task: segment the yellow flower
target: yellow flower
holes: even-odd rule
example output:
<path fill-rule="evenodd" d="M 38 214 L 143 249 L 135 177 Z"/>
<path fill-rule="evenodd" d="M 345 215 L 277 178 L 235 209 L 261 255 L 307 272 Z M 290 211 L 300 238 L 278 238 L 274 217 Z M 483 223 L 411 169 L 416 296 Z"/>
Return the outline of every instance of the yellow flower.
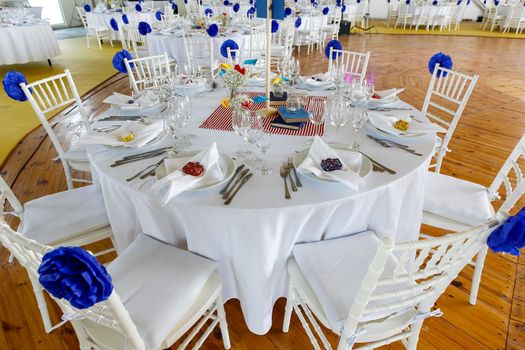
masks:
<path fill-rule="evenodd" d="M 229 106 L 229 100 L 230 99 L 226 98 L 222 100 L 221 99 L 221 104 L 224 108 L 228 108 Z"/>
<path fill-rule="evenodd" d="M 232 66 L 230 64 L 226 63 L 221 63 L 220 67 L 223 69 L 230 70 L 232 69 Z"/>
<path fill-rule="evenodd" d="M 282 79 L 280 77 L 276 77 L 272 80 L 272 84 L 274 85 L 278 85 L 282 83 Z"/>
<path fill-rule="evenodd" d="M 129 134 L 120 136 L 120 141 L 124 142 L 128 142 L 133 140 L 134 139 L 134 135 L 132 132 L 130 133 Z"/>

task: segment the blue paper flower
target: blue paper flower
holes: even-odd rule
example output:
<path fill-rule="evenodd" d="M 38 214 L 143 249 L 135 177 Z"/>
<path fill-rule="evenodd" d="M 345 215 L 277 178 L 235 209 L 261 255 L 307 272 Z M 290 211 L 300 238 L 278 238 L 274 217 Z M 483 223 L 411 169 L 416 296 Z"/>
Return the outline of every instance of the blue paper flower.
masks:
<path fill-rule="evenodd" d="M 356 0 L 356 2 L 358 5 L 361 1 L 362 0 Z"/>
<path fill-rule="evenodd" d="M 501 226 L 492 232 L 488 238 L 487 243 L 491 250 L 497 253 L 498 252 L 509 253 L 513 255 L 519 256 L 521 248 L 525 247 L 525 208 L 522 208 L 519 213 L 514 216 L 509 217 Z"/>
<path fill-rule="evenodd" d="M 341 50 L 343 49 L 342 45 L 338 40 L 334 39 L 329 42 L 325 48 L 325 55 L 329 60 L 330 58 L 330 49 L 332 48 L 337 50 Z M 332 59 L 335 59 L 343 53 L 341 52 L 332 52 Z"/>
<path fill-rule="evenodd" d="M 184 0 L 184 3 L 187 4 L 188 4 L 188 0 Z"/>
<path fill-rule="evenodd" d="M 173 13 L 178 13 L 178 7 L 176 3 L 172 3 L 172 10 L 175 12 Z"/>
<path fill-rule="evenodd" d="M 213 15 L 213 10 L 211 8 L 207 8 L 204 10 L 204 14 L 207 16 L 212 17 Z"/>
<path fill-rule="evenodd" d="M 295 28 L 299 28 L 301 26 L 302 22 L 302 21 L 301 17 L 297 17 L 295 23 Z"/>
<path fill-rule="evenodd" d="M 88 4 L 84 4 L 83 9 L 84 7 L 85 12 L 91 12 L 91 6 Z"/>
<path fill-rule="evenodd" d="M 279 24 L 276 19 L 272 20 L 271 25 L 271 31 L 272 33 L 276 33 L 279 29 Z"/>
<path fill-rule="evenodd" d="M 138 23 L 138 30 L 141 35 L 146 36 L 147 34 L 151 33 L 152 29 L 150 25 L 146 22 L 142 21 Z"/>
<path fill-rule="evenodd" d="M 113 58 L 112 61 L 113 67 L 121 73 L 127 73 L 127 70 L 124 61 L 125 57 L 128 61 L 133 59 L 130 53 L 126 50 L 122 50 L 122 51 L 116 53 Z M 134 68 L 134 64 L 130 62 L 130 68 Z"/>
<path fill-rule="evenodd" d="M 233 10 L 236 14 L 240 9 L 240 5 L 237 3 L 236 2 L 233 6 Z"/>
<path fill-rule="evenodd" d="M 341 9 L 342 13 L 344 13 L 345 12 L 347 7 L 345 6 L 347 5 L 343 5 Z"/>
<path fill-rule="evenodd" d="M 228 50 L 226 49 L 230 48 L 230 50 L 237 50 L 239 49 L 239 45 L 233 40 L 231 39 L 227 39 L 229 40 L 224 41 L 220 48 L 220 52 L 223 57 L 228 58 Z M 235 58 L 235 52 L 231 52 L 231 57 L 234 58 Z"/>
<path fill-rule="evenodd" d="M 457 5 L 461 5 L 462 1 L 463 0 L 458 0 L 457 3 Z"/>
<path fill-rule="evenodd" d="M 437 6 L 438 4 L 438 0 L 434 0 L 432 3 L 432 5 Z"/>
<path fill-rule="evenodd" d="M 340 0 L 336 0 L 336 7 L 341 7 L 342 1 Z"/>
<path fill-rule="evenodd" d="M 254 0 L 251 0 L 249 2 L 252 6 L 254 2 Z"/>
<path fill-rule="evenodd" d="M 434 72 L 435 67 L 438 62 L 440 66 L 447 69 L 452 69 L 453 65 L 453 62 L 451 57 L 441 52 L 439 52 L 431 57 L 428 64 L 428 68 L 431 74 L 435 73 Z M 444 71 L 438 71 L 437 76 L 439 79 L 441 76 L 445 77 L 448 73 Z"/>
<path fill-rule="evenodd" d="M 328 7 L 324 7 L 322 11 L 323 15 L 327 15 L 329 13 L 329 9 Z"/>
<path fill-rule="evenodd" d="M 39 276 L 39 281 L 46 290 L 57 299 L 65 299 L 69 301 L 71 305 L 79 309 L 85 309 L 90 307 L 97 303 L 107 300 L 113 291 L 112 281 L 104 266 L 97 261 L 95 257 L 83 249 L 78 247 L 59 247 L 50 252 L 46 253 L 42 258 L 42 262 L 38 270 Z"/>
<path fill-rule="evenodd" d="M 316 0 L 311 0 L 311 4 L 313 5 L 314 4 Z"/>
<path fill-rule="evenodd" d="M 117 21 L 113 18 L 110 19 L 110 24 L 111 28 L 115 31 L 119 31 L 119 27 Z"/>
<path fill-rule="evenodd" d="M 494 0 L 494 3 L 497 7 L 499 4 L 499 0 Z"/>
<path fill-rule="evenodd" d="M 411 0 L 407 0 L 404 2 L 408 5 L 409 5 Z"/>
<path fill-rule="evenodd" d="M 223 4 L 224 6 L 228 6 L 230 4 L 229 0 L 224 0 Z"/>
<path fill-rule="evenodd" d="M 247 17 L 249 17 L 255 15 L 256 10 L 255 7 L 250 7 L 247 12 Z"/>
<path fill-rule="evenodd" d="M 162 21 L 162 17 L 163 13 L 161 11 L 157 11 L 155 14 L 155 16 L 158 21 Z"/>
<path fill-rule="evenodd" d="M 290 7 L 286 7 L 284 12 L 284 16 L 287 17 L 291 15 L 292 13 L 292 9 Z"/>
<path fill-rule="evenodd" d="M 142 10 L 142 8 L 140 4 L 136 4 L 135 6 L 135 10 L 138 12 L 141 12 Z"/>
<path fill-rule="evenodd" d="M 217 24 L 212 23 L 206 30 L 207 32 L 210 37 L 215 37 L 218 33 L 219 28 L 218 28 Z"/>
<path fill-rule="evenodd" d="M 27 80 L 23 74 L 17 71 L 11 71 L 6 72 L 2 81 L 3 87 L 7 95 L 11 98 L 18 101 L 23 102 L 27 100 L 27 98 L 20 86 L 21 82 L 27 84 Z"/>
<path fill-rule="evenodd" d="M 126 14 L 124 14 L 123 13 L 122 18 L 123 23 L 128 24 L 129 24 L 129 20 Z"/>

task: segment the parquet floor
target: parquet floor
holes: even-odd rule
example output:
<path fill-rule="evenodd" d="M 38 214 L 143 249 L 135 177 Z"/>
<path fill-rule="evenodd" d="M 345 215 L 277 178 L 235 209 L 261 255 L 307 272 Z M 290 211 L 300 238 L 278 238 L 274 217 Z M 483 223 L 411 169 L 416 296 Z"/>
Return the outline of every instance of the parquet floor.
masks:
<path fill-rule="evenodd" d="M 467 37 L 366 35 L 340 37 L 346 49 L 369 50 L 373 53 L 368 72 L 374 77 L 378 89 L 404 86 L 406 90 L 401 97 L 417 107 L 421 107 L 430 77 L 426 66 L 430 56 L 440 50 L 454 58 L 454 68 L 463 72 L 480 74 L 480 79 L 450 145 L 453 151 L 445 159 L 443 172 L 482 184 L 488 185 L 514 145 L 525 131 L 525 67 L 522 62 L 525 55 L 525 41 L 521 40 Z M 436 303 L 444 312 L 444 317 L 425 321 L 420 340 L 420 349 L 525 349 L 525 258 L 488 254 L 477 306 L 468 305 L 468 296 L 472 268 L 467 267 Z M 24 270 L 17 263 L 7 264 L 7 250 L 0 248 L 0 349 L 74 349 L 78 347 L 76 338 L 70 326 L 63 327 L 48 335 L 43 330 L 31 288 Z M 2 168 L 1 174 L 13 187 L 22 202 L 66 188 L 61 165 L 51 160 L 56 154 L 43 129 L 36 129 L 21 142 Z M 247 330 L 237 300 L 226 302 L 226 308 L 233 350 L 297 349 L 311 349 L 307 338 L 295 315 L 289 334 L 280 332 L 284 307 L 284 299 L 279 299 L 275 306 L 273 327 L 266 336 L 256 336 Z M 127 92 L 128 86 L 127 79 L 120 74 L 85 96 L 88 106 L 95 111 L 103 109 L 101 102 L 112 90 Z M 304 49 L 300 57 L 304 74 L 322 71 L 326 66 L 326 59 L 320 53 L 306 57 Z M 204 344 L 204 349 L 222 349 L 221 341 L 217 332 Z M 393 344 L 386 349 L 402 349 L 401 344 Z"/>

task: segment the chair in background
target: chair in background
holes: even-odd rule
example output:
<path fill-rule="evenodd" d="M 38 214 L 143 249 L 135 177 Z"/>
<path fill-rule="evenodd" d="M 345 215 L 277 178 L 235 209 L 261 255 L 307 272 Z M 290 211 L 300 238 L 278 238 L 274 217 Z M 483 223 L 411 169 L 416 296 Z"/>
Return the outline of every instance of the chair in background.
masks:
<path fill-rule="evenodd" d="M 329 56 L 329 63 L 328 70 L 332 71 L 334 65 L 337 67 L 343 65 L 345 69 L 345 72 L 351 74 L 353 79 L 357 78 L 361 84 L 366 76 L 367 68 L 369 61 L 371 53 L 369 52 L 364 53 L 362 52 L 356 52 L 345 50 L 341 50 L 335 49 L 331 46 Z"/>
<path fill-rule="evenodd" d="M 199 67 L 207 73 L 208 73 L 213 80 L 217 76 L 219 68 L 219 61 L 215 58 L 213 46 L 213 38 L 206 36 L 195 36 L 190 39 L 183 35 L 183 39 L 187 65 L 187 69 L 191 69 L 191 67 Z"/>
<path fill-rule="evenodd" d="M 397 20 L 399 8 L 399 1 L 397 0 L 391 0 L 388 4 L 387 13 L 387 17 L 386 26 L 388 27 L 390 26 L 390 22 L 394 22 L 394 24 Z"/>
<path fill-rule="evenodd" d="M 107 38 L 113 48 L 112 40 L 110 34 L 110 29 L 107 27 L 95 27 L 89 26 L 87 19 L 87 15 L 83 7 L 76 7 L 78 13 L 82 23 L 85 29 L 87 43 L 87 47 L 90 48 L 90 38 L 93 37 L 95 38 L 100 49 L 102 49 L 102 40 Z"/>
<path fill-rule="evenodd" d="M 317 45 L 317 50 L 321 50 L 323 39 L 322 26 L 324 18 L 317 16 L 313 16 L 307 17 L 305 16 L 303 20 L 307 21 L 309 23 L 305 28 L 297 30 L 296 35 L 297 33 L 298 39 L 296 42 L 300 54 L 301 46 L 307 45 L 307 54 L 309 55 L 311 51 L 313 46 Z"/>
<path fill-rule="evenodd" d="M 510 9 L 510 13 L 507 18 L 503 20 L 503 32 L 506 33 L 510 32 L 514 27 L 516 30 L 516 35 L 522 31 L 525 24 L 525 7 L 521 3 L 516 5 L 515 5 Z"/>
<path fill-rule="evenodd" d="M 397 20 L 393 28 L 397 28 L 401 24 L 405 30 L 408 23 L 411 29 L 415 16 L 415 7 L 405 3 L 401 2 L 402 3 L 399 3 Z"/>
<path fill-rule="evenodd" d="M 507 7 L 503 6 L 497 5 L 498 6 L 490 7 L 487 13 L 486 14 L 486 20 L 484 17 L 484 24 L 481 30 L 485 30 L 488 24 L 489 26 L 490 23 L 490 31 L 492 32 L 496 26 L 500 26 L 501 22 L 505 20 L 506 16 Z"/>
<path fill-rule="evenodd" d="M 277 32 L 272 34 L 271 49 L 271 63 L 273 67 L 277 66 L 281 61 L 290 59 L 292 56 L 295 31 L 294 21 L 288 19 L 280 23 L 280 28 Z M 265 40 L 260 40 L 261 37 L 264 38 L 264 34 L 259 36 L 259 49 L 264 49 L 266 46 Z M 258 39 L 254 36 L 254 42 Z M 264 27 L 259 27 L 260 31 Z"/>
<path fill-rule="evenodd" d="M 428 29 L 429 31 L 429 27 L 433 20 L 434 14 L 435 12 L 433 8 L 434 6 L 430 4 L 424 4 L 419 7 L 419 10 L 414 21 L 414 25 L 417 32 L 420 26 L 425 26 L 427 31 Z"/>
<path fill-rule="evenodd" d="M 130 60 L 124 59 L 124 61 L 128 74 L 133 93 L 138 94 L 143 90 L 150 87 L 164 83 L 162 80 L 168 78 L 171 72 L 170 68 L 170 64 L 166 53 L 161 55 L 138 58 Z"/>
<path fill-rule="evenodd" d="M 371 349 L 402 340 L 408 350 L 416 350 L 421 327 L 427 317 L 442 315 L 439 309 L 432 311 L 434 303 L 464 267 L 485 245 L 488 236 L 500 223 L 495 221 L 489 227 L 484 226 L 441 237 L 402 243 L 394 245 L 390 239 L 381 240 L 371 231 L 335 239 L 296 245 L 288 262 L 290 281 L 282 331 L 288 332 L 292 310 L 296 313 L 315 349 L 322 349 L 309 325 L 311 323 L 317 336 L 321 341 L 325 349 L 332 349 L 316 320 L 339 336 L 338 350 L 352 349 L 356 343 L 367 343 L 365 348 Z"/>
<path fill-rule="evenodd" d="M 225 349 L 231 348 L 221 293 L 221 281 L 216 263 L 186 251 L 164 244 L 145 235 L 140 235 L 119 257 L 109 264 L 108 269 L 113 289 L 108 299 L 85 309 L 76 309 L 66 300 L 53 298 L 61 308 L 64 314 L 64 322 L 70 321 L 79 340 L 81 349 L 132 349 L 139 350 L 168 348 L 191 329 L 189 335 L 181 344 L 179 349 L 185 349 L 208 320 L 212 321 L 196 341 L 194 349 L 198 349 L 213 330 L 219 323 Z M 5 247 L 10 250 L 25 268 L 34 286 L 42 291 L 38 271 L 45 253 L 51 252 L 53 248 L 33 241 L 10 229 L 7 225 L 0 223 L 0 240 Z"/>
<path fill-rule="evenodd" d="M 485 224 L 491 220 L 505 218 L 525 192 L 524 164 L 525 160 L 525 134 L 514 149 L 498 172 L 491 185 L 487 188 L 481 185 L 437 173 L 428 173 L 426 178 L 423 220 L 424 224 L 450 231 L 460 231 Z M 470 297 L 470 304 L 475 305 L 486 255 L 488 249 L 486 245 L 476 257 Z M 496 213 L 491 203 L 495 200 L 501 198 L 503 193 L 506 197 Z"/>
<path fill-rule="evenodd" d="M 143 57 L 147 57 L 152 55 L 148 38 L 147 34 L 146 36 L 141 35 L 138 29 L 138 24 L 133 22 L 130 19 L 130 23 L 127 27 L 127 42 L 129 42 L 129 47 L 133 50 L 134 57 L 138 58 Z"/>
<path fill-rule="evenodd" d="M 329 16 L 328 20 L 326 25 L 322 27 L 323 36 L 324 40 L 339 40 L 339 34 L 341 19 L 342 10 L 340 8 L 336 7 L 334 11 L 334 14 Z M 325 46 L 325 42 L 323 42 L 323 47 Z"/>
<path fill-rule="evenodd" d="M 33 239 L 54 246 L 82 246 L 108 239 L 112 239 L 113 235 L 106 212 L 100 188 L 93 185 L 49 195 L 27 202 L 22 205 L 4 179 L 0 175 L 0 226 L 7 223 L 5 215 L 12 215 L 20 218 L 21 222 L 19 229 L 25 239 Z M 31 279 L 45 331 L 49 333 L 56 328 L 51 322 L 45 299 L 38 281 Z M 107 249 L 96 253 L 97 256 L 107 254 L 115 249 Z"/>
<path fill-rule="evenodd" d="M 435 162 L 429 167 L 437 173 L 441 172 L 440 171 L 443 159 L 449 150 L 448 145 L 465 107 L 470 97 L 479 77 L 478 75 L 468 75 L 436 65 L 429 85 L 423 106 L 421 111 L 433 122 L 441 126 L 447 130 L 443 138 L 438 139 L 439 143 L 434 156 Z"/>
<path fill-rule="evenodd" d="M 81 100 L 70 71 L 66 69 L 63 73 L 28 84 L 23 83 L 20 85 L 29 102 L 54 146 L 63 165 L 68 189 L 74 188 L 73 182 L 91 183 L 83 179 L 73 178 L 72 174 L 72 170 L 76 170 L 90 173 L 91 169 L 85 148 L 72 148 L 66 152 L 53 129 L 53 127 L 46 116 L 51 114 L 71 104 L 75 103 L 78 113 L 73 115 L 68 118 L 73 124 L 77 134 L 72 136 L 79 137 L 82 132 L 89 124 L 87 113 L 83 108 Z"/>
<path fill-rule="evenodd" d="M 462 22 L 464 17 L 465 11 L 467 7 L 467 2 L 461 2 L 463 3 L 454 7 L 451 7 L 452 14 L 451 19 L 448 24 L 449 30 L 450 30 L 452 23 L 454 26 L 454 30 L 456 31 L 460 29 L 461 22 Z"/>

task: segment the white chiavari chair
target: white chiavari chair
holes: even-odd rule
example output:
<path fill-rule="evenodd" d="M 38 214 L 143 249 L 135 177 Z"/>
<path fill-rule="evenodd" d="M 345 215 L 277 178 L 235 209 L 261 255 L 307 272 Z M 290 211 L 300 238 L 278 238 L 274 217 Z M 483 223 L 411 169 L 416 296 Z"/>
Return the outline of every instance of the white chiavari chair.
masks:
<path fill-rule="evenodd" d="M 178 21 L 180 18 L 181 17 L 177 14 L 163 14 L 161 18 L 162 18 L 162 24 L 164 28 L 167 28 L 178 22 Z"/>
<path fill-rule="evenodd" d="M 199 349 L 216 326 L 220 326 L 225 349 L 231 348 L 221 293 L 221 281 L 216 263 L 191 253 L 162 243 L 142 234 L 117 258 L 109 264 L 108 269 L 114 289 L 108 299 L 85 309 L 76 309 L 66 300 L 53 298 L 62 309 L 64 322 L 70 321 L 78 338 L 81 349 L 132 349 L 139 350 L 168 348 L 187 332 L 191 331 L 178 348 L 185 349 L 207 322 L 212 321 L 196 341 L 193 349 Z M 38 296 L 44 298 L 42 285 L 40 284 L 38 271 L 44 255 L 54 249 L 29 239 L 10 229 L 7 225 L 0 223 L 0 240 L 5 247 L 12 252 L 26 270 Z M 187 289 L 198 292 L 195 299 L 193 293 L 188 293 Z"/>
<path fill-rule="evenodd" d="M 391 21 L 397 21 L 398 14 L 399 8 L 399 0 L 392 0 L 388 3 L 387 14 L 387 20 L 386 24 L 388 28 L 389 27 Z"/>
<path fill-rule="evenodd" d="M 519 34 L 519 31 L 522 30 L 525 23 L 525 5 L 520 3 L 513 6 L 509 11 L 507 18 L 502 21 L 503 25 L 503 32 L 505 33 L 510 32 L 514 27 L 516 30 L 516 34 Z"/>
<path fill-rule="evenodd" d="M 144 57 L 151 56 L 151 50 L 147 34 L 146 36 L 141 35 L 138 29 L 138 23 L 130 18 L 129 20 L 129 24 L 127 27 L 127 41 L 129 42 L 129 46 L 132 50 L 135 57 Z"/>
<path fill-rule="evenodd" d="M 525 134 L 507 159 L 488 188 L 478 184 L 436 173 L 428 173 L 425 186 L 425 195 L 423 219 L 424 224 L 450 231 L 460 231 L 483 224 L 495 218 L 505 218 L 525 192 L 524 170 L 525 166 Z M 482 272 L 487 251 L 486 245 L 476 258 L 470 297 L 470 303 L 474 305 L 476 301 Z M 491 202 L 504 198 L 503 202 L 496 213 Z"/>
<path fill-rule="evenodd" d="M 161 55 L 137 58 L 131 60 L 123 59 L 128 73 L 130 85 L 134 93 L 138 94 L 143 90 L 161 83 L 163 79 L 169 77 L 171 72 L 170 65 L 167 55 L 167 52 Z"/>
<path fill-rule="evenodd" d="M 450 30 L 452 24 L 453 24 L 456 31 L 459 30 L 461 23 L 463 20 L 464 16 L 467 6 L 467 2 L 461 2 L 463 3 L 458 6 L 452 7 L 452 14 L 451 19 L 448 24 Z"/>
<path fill-rule="evenodd" d="M 107 27 L 95 27 L 89 26 L 86 13 L 83 7 L 75 7 L 78 13 L 85 30 L 87 43 L 87 47 L 90 48 L 90 38 L 93 37 L 95 38 L 100 49 L 102 49 L 102 40 L 106 38 L 110 41 L 111 46 L 113 47 L 113 43 L 111 39 L 110 33 L 110 29 Z"/>
<path fill-rule="evenodd" d="M 53 246 L 81 246 L 113 238 L 112 232 L 106 212 L 100 187 L 92 185 L 46 196 L 27 202 L 23 206 L 4 179 L 0 175 L 0 225 L 7 225 L 6 215 L 16 216 L 21 220 L 18 228 L 25 239 L 32 239 Z M 46 333 L 52 332 L 55 328 L 52 324 L 42 290 L 37 281 L 31 280 Z M 113 251 L 114 249 L 107 249 L 96 253 L 97 257 Z M 18 258 L 15 253 L 9 259 Z"/>
<path fill-rule="evenodd" d="M 345 50 L 338 50 L 331 47 L 329 57 L 329 64 L 328 68 L 331 72 L 334 66 L 338 67 L 342 65 L 345 69 L 345 72 L 351 74 L 353 79 L 359 79 L 360 83 L 362 83 L 366 76 L 367 69 L 371 53 L 369 52 L 357 52 Z"/>
<path fill-rule="evenodd" d="M 439 125 L 447 130 L 443 138 L 438 138 L 439 144 L 434 156 L 435 162 L 429 167 L 434 169 L 439 174 L 443 159 L 449 150 L 448 145 L 452 137 L 458 123 L 479 77 L 478 75 L 468 75 L 436 65 L 427 92 L 423 105 L 422 112 L 433 122 Z M 439 74 L 442 78 L 437 78 Z"/>
<path fill-rule="evenodd" d="M 218 72 L 219 66 L 219 61 L 215 58 L 213 44 L 213 38 L 206 36 L 196 36 L 189 38 L 183 35 L 183 40 L 185 51 L 186 61 L 189 66 L 196 67 L 200 66 L 204 70 L 209 72 L 211 77 L 215 78 Z"/>
<path fill-rule="evenodd" d="M 504 21 L 506 17 L 506 12 L 507 10 L 505 6 L 502 6 L 498 5 L 489 8 L 487 13 L 486 15 L 487 19 L 484 19 L 484 24 L 481 30 L 485 30 L 486 26 L 490 24 L 490 29 L 491 33 L 493 31 L 495 27 L 500 25 L 501 21 Z"/>
<path fill-rule="evenodd" d="M 307 45 L 307 54 L 310 54 L 313 46 L 317 45 L 317 49 L 321 50 L 323 39 L 322 27 L 324 18 L 317 16 L 305 16 L 303 20 L 307 20 L 308 24 L 305 28 L 299 30 L 295 33 L 299 36 L 296 44 L 300 53 L 301 46 Z"/>
<path fill-rule="evenodd" d="M 393 28 L 397 28 L 401 24 L 405 30 L 408 23 L 411 29 L 414 20 L 415 12 L 415 7 L 400 1 L 398 9 L 398 14 L 396 22 Z"/>
<path fill-rule="evenodd" d="M 428 31 L 429 28 L 429 23 L 430 25 L 433 21 L 433 17 L 434 13 L 433 5 L 429 4 L 422 4 L 418 9 L 414 23 L 416 31 L 418 30 L 420 26 L 424 25 Z"/>
<path fill-rule="evenodd" d="M 66 152 L 60 141 L 46 115 L 48 116 L 64 107 L 72 104 L 76 104 L 77 113 L 68 117 L 68 119 L 75 130 L 69 130 L 72 144 L 76 141 L 75 138 L 79 138 L 85 127 L 89 126 L 89 121 L 74 82 L 69 70 L 65 70 L 64 73 L 50 77 L 28 84 L 23 83 L 20 85 L 35 113 L 49 137 L 58 154 L 58 157 L 62 162 L 68 187 L 70 189 L 74 188 L 73 182 L 92 182 L 83 179 L 73 178 L 72 174 L 72 170 L 76 170 L 84 172 L 91 172 L 90 164 L 85 149 L 78 147 L 72 147 Z"/>
<path fill-rule="evenodd" d="M 340 337 L 337 350 L 351 350 L 356 343 L 367 343 L 363 348 L 372 349 L 401 340 L 408 350 L 416 350 L 419 336 L 424 320 L 429 317 L 443 315 L 439 309 L 432 311 L 435 302 L 464 267 L 484 246 L 489 234 L 500 225 L 498 221 L 490 224 L 446 236 L 396 244 L 386 238 L 382 241 L 371 231 L 331 240 L 296 245 L 293 250 L 293 257 L 287 262 L 290 281 L 282 331 L 288 332 L 292 310 L 296 313 L 314 348 L 320 350 L 316 335 L 325 349 L 332 349 L 317 321 Z"/>
<path fill-rule="evenodd" d="M 294 20 L 288 19 L 281 22 L 279 32 L 272 34 L 271 53 L 271 65 L 276 66 L 280 61 L 289 59 L 292 55 L 295 32 Z M 259 48 L 265 48 L 265 44 L 264 39 L 260 39 L 265 36 L 259 36 L 259 39 L 262 44 Z"/>
<path fill-rule="evenodd" d="M 337 7 L 333 10 L 334 14 L 328 16 L 328 20 L 326 25 L 322 27 L 322 30 L 324 34 L 324 36 L 323 36 L 325 40 L 334 40 L 339 38 L 339 34 L 342 10 L 338 7 Z M 325 43 L 323 41 L 323 47 Z"/>

